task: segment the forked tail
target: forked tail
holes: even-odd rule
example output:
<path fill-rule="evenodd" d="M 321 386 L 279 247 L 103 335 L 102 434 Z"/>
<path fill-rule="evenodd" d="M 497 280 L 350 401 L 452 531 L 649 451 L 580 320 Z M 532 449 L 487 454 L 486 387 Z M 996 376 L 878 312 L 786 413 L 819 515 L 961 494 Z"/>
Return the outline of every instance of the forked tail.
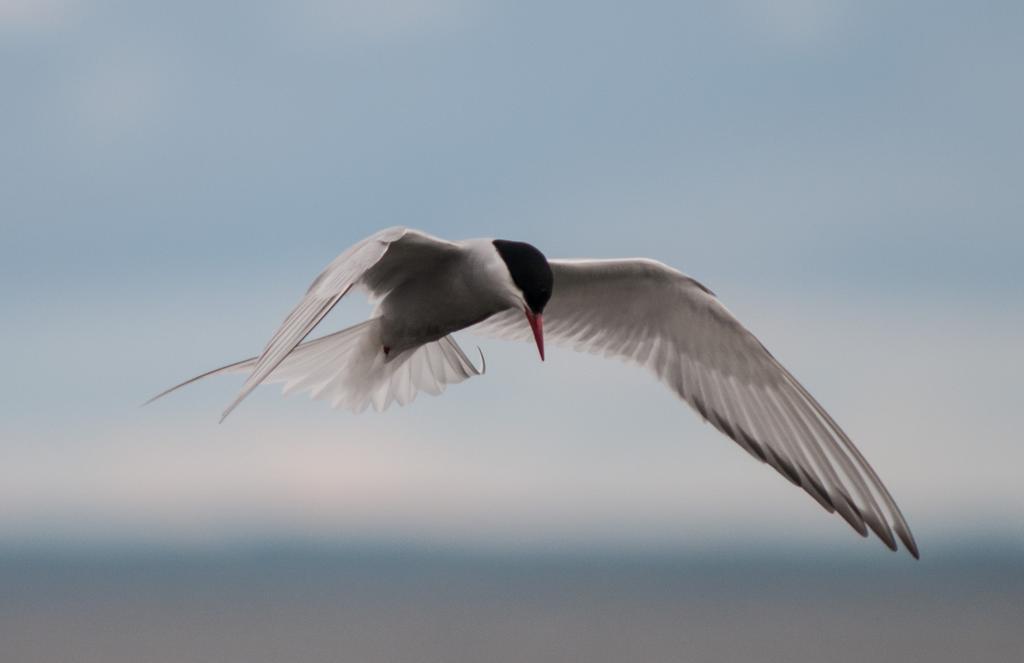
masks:
<path fill-rule="evenodd" d="M 379 319 L 373 318 L 357 325 L 297 346 L 264 382 L 284 384 L 283 393 L 309 391 L 311 398 L 329 401 L 333 407 L 359 412 L 371 405 L 377 410 L 383 410 L 393 403 L 404 405 L 412 401 L 421 390 L 433 395 L 441 394 L 445 387 L 482 373 L 487 369 L 481 352 L 482 367 L 477 369 L 450 335 L 386 359 L 380 340 Z M 202 374 L 164 391 L 145 403 L 150 403 L 182 387 L 207 377 L 224 373 L 238 373 L 251 371 L 257 359 L 252 357 Z"/>

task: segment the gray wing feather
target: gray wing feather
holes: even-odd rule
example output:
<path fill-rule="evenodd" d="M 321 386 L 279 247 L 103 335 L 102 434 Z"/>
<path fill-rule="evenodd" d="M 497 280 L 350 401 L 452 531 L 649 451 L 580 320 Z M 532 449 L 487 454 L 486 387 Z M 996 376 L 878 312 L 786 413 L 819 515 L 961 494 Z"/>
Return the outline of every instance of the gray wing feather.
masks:
<path fill-rule="evenodd" d="M 545 337 L 550 343 L 634 362 L 650 370 L 716 428 L 757 459 L 768 464 L 815 499 L 826 511 L 836 512 L 863 536 L 869 528 L 891 549 L 896 549 L 896 535 L 915 558 L 919 552 L 907 523 L 887 489 L 852 441 L 811 395 L 718 300 L 711 291 L 693 279 L 658 262 L 644 259 L 620 260 L 550 260 L 554 278 L 553 296 L 544 311 Z M 529 340 L 532 334 L 517 310 L 495 315 L 472 330 L 499 337 Z"/>

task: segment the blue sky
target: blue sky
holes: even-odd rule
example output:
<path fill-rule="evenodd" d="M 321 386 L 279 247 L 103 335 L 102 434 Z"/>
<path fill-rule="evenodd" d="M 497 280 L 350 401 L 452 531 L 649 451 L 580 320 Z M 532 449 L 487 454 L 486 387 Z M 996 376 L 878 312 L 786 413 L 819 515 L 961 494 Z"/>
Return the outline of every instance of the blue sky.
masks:
<path fill-rule="evenodd" d="M 853 435 L 896 495 L 925 548 L 978 534 L 1019 540 L 1024 523 L 1023 454 L 1013 417 L 1020 392 L 1024 222 L 1023 45 L 1021 3 L 893 3 L 794 0 L 697 3 L 280 2 L 246 5 L 8 0 L 0 4 L 0 230 L 0 339 L 10 351 L 0 398 L 0 544 L 151 542 L 177 544 L 280 537 L 491 546 L 592 544 L 672 546 L 731 540 L 812 541 L 856 547 L 845 526 L 706 427 L 648 376 L 625 366 L 558 352 L 541 366 L 525 347 L 482 340 L 490 373 L 400 411 L 355 417 L 262 390 L 221 427 L 215 419 L 238 385 L 226 377 L 141 411 L 134 404 L 178 379 L 257 351 L 312 277 L 344 247 L 379 228 L 402 223 L 447 237 L 498 236 L 531 241 L 552 257 L 650 255 L 705 281 L 813 391 Z M 332 326 L 356 320 L 366 311 L 357 300 L 337 311 Z"/>

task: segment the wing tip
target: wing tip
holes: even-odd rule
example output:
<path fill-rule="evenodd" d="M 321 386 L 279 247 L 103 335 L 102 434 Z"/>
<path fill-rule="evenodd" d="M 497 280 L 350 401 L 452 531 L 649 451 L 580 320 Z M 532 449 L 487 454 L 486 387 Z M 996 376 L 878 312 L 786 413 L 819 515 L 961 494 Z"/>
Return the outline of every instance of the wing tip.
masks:
<path fill-rule="evenodd" d="M 254 389 L 256 385 L 245 385 L 241 391 L 235 399 L 222 413 L 218 423 L 222 424 L 224 421 L 233 411 Z"/>
<path fill-rule="evenodd" d="M 916 560 L 920 560 L 920 552 L 915 540 L 908 527 L 898 527 L 896 531 L 899 538 L 912 557 Z"/>
<path fill-rule="evenodd" d="M 898 548 L 895 538 L 887 524 L 874 518 L 870 517 L 865 519 L 866 523 L 875 534 L 884 544 L 888 548 L 895 552 Z"/>
<path fill-rule="evenodd" d="M 242 394 L 223 411 L 219 419 L 218 424 L 222 424 L 226 419 L 238 405 L 242 400 L 246 394 Z"/>

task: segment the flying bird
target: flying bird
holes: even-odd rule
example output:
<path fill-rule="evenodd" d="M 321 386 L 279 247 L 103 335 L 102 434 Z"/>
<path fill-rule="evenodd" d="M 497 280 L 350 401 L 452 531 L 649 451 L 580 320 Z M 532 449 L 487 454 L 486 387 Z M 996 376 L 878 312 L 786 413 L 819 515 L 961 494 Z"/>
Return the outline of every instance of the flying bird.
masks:
<path fill-rule="evenodd" d="M 266 382 L 284 383 L 284 392 L 307 391 L 314 397 L 353 411 L 407 404 L 421 391 L 432 394 L 484 372 L 483 353 L 479 370 L 450 335 L 461 329 L 501 338 L 533 340 L 543 361 L 546 343 L 622 359 L 648 369 L 707 421 L 758 460 L 768 464 L 865 537 L 871 529 L 888 548 L 897 550 L 896 536 L 915 559 L 920 555 L 909 527 L 885 485 L 847 435 L 815 399 L 721 303 L 707 287 L 671 267 L 650 259 L 550 260 L 529 243 L 496 239 L 444 240 L 413 229 L 398 227 L 379 231 L 344 251 L 319 274 L 258 356 L 215 369 L 162 392 L 151 401 L 202 378 L 229 372 L 249 372 L 239 393 L 222 414 L 222 422 L 255 387 Z M 355 289 L 367 292 L 375 308 L 368 321 L 307 342 L 307 336 L 345 295 Z"/>

